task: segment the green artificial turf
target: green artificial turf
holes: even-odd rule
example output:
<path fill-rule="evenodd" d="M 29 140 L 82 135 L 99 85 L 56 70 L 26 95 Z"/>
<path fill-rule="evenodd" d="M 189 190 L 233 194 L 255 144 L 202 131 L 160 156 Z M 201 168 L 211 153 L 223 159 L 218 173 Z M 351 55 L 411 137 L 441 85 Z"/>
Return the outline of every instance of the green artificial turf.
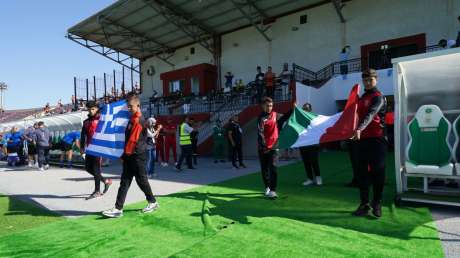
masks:
<path fill-rule="evenodd" d="M 51 223 L 28 230 L 10 234 L 0 237 L 0 257 L 207 257 L 443 257 L 440 241 L 429 211 L 425 208 L 395 208 L 391 201 L 394 195 L 393 169 L 390 165 L 387 172 L 389 177 L 385 195 L 384 215 L 381 219 L 352 217 L 350 213 L 358 205 L 358 190 L 342 187 L 350 179 L 351 170 L 347 155 L 343 153 L 322 153 L 320 157 L 324 186 L 304 188 L 301 184 L 305 177 L 301 164 L 294 164 L 281 168 L 279 172 L 279 199 L 274 201 L 264 199 L 261 195 L 263 189 L 259 173 L 159 198 L 161 208 L 153 214 L 142 214 L 138 211 L 145 203 L 130 205 L 125 210 L 125 216 L 120 219 L 104 219 L 97 215 Z"/>
<path fill-rule="evenodd" d="M 36 206 L 29 203 L 24 202 L 17 199 L 2 195 L 0 195 L 0 237 L 6 235 L 35 227 L 58 220 L 63 219 L 58 215 L 44 209 L 39 208 Z"/>

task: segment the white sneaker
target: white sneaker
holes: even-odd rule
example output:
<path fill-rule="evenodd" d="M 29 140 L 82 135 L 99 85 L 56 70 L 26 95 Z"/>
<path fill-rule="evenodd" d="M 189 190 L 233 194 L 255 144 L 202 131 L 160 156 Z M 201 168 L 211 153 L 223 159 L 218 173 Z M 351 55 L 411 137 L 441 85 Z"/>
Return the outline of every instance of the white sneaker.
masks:
<path fill-rule="evenodd" d="M 28 162 L 28 167 L 31 168 L 33 167 L 33 163 L 32 162 Z"/>
<path fill-rule="evenodd" d="M 46 164 L 44 168 L 46 169 L 44 170 L 48 170 L 50 166 L 48 165 L 50 164 Z"/>
<path fill-rule="evenodd" d="M 270 188 L 267 187 L 265 190 L 265 191 L 264 195 L 267 196 L 268 196 L 270 192 Z"/>
<path fill-rule="evenodd" d="M 270 191 L 267 196 L 269 198 L 270 198 L 274 199 L 278 197 L 277 193 L 274 191 Z"/>
<path fill-rule="evenodd" d="M 107 210 L 102 212 L 102 213 L 105 217 L 114 218 L 118 218 L 123 216 L 123 210 L 120 210 L 116 208 L 114 208 Z"/>
<path fill-rule="evenodd" d="M 154 202 L 156 203 L 148 203 L 148 205 L 141 211 L 144 213 L 149 213 L 154 211 L 159 208 L 159 206 L 158 202 Z"/>
<path fill-rule="evenodd" d="M 40 172 L 44 172 L 46 170 L 42 167 L 40 168 L 39 169 Z"/>
<path fill-rule="evenodd" d="M 316 185 L 320 186 L 321 184 L 322 186 L 322 178 L 319 176 L 317 176 L 316 179 Z"/>
<path fill-rule="evenodd" d="M 312 180 L 308 179 L 306 181 L 301 184 L 304 186 L 309 186 L 314 184 L 314 182 Z"/>
<path fill-rule="evenodd" d="M 165 167 L 169 166 L 168 165 L 168 163 L 164 162 L 163 162 L 162 166 Z"/>

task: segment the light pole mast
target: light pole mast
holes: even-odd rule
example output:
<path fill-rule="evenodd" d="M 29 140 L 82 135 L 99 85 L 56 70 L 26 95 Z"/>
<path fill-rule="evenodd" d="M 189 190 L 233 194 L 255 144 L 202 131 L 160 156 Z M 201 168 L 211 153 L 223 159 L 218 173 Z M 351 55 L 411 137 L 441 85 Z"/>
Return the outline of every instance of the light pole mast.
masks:
<path fill-rule="evenodd" d="M 7 90 L 8 86 L 6 83 L 2 82 L 0 82 L 0 108 L 3 113 L 4 109 L 4 92 Z"/>

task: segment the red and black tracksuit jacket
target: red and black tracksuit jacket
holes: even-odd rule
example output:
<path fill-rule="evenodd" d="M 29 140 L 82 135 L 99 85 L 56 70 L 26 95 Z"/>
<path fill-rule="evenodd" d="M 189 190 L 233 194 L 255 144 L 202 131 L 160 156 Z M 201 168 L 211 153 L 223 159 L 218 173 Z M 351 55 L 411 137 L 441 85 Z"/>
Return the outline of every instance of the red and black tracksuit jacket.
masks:
<path fill-rule="evenodd" d="M 290 116 L 292 114 L 292 110 L 278 119 L 277 116 L 278 114 L 274 111 L 270 113 L 262 112 L 258 118 L 258 146 L 259 150 L 271 150 L 276 149 L 279 135 L 279 131 L 282 127 L 285 122 Z"/>
<path fill-rule="evenodd" d="M 375 137 L 379 138 L 385 136 L 385 120 L 386 104 L 386 100 L 382 93 L 375 87 L 372 89 L 366 90 L 359 100 L 358 107 L 358 111 L 359 123 L 358 128 L 361 132 L 361 138 L 371 138 Z"/>
<path fill-rule="evenodd" d="M 85 120 L 84 120 L 81 132 L 80 143 L 80 144 L 82 151 L 84 151 L 86 147 L 90 144 L 93 136 L 95 132 L 100 118 L 100 114 L 96 114 L 95 116 L 90 116 Z"/>

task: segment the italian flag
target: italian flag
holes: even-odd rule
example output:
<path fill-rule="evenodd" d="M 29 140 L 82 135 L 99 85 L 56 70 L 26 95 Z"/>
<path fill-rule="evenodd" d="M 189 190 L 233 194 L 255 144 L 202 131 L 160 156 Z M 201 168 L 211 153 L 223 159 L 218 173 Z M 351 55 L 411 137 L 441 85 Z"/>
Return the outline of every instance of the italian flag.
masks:
<path fill-rule="evenodd" d="M 310 112 L 305 112 L 300 108 L 296 107 L 289 119 L 280 132 L 279 140 L 278 144 L 279 148 L 295 148 L 323 143 L 350 139 L 357 126 L 358 119 L 357 112 L 359 96 L 359 85 L 357 84 L 352 89 L 346 104 L 344 111 L 331 116 L 326 116 L 320 115 Z"/>

